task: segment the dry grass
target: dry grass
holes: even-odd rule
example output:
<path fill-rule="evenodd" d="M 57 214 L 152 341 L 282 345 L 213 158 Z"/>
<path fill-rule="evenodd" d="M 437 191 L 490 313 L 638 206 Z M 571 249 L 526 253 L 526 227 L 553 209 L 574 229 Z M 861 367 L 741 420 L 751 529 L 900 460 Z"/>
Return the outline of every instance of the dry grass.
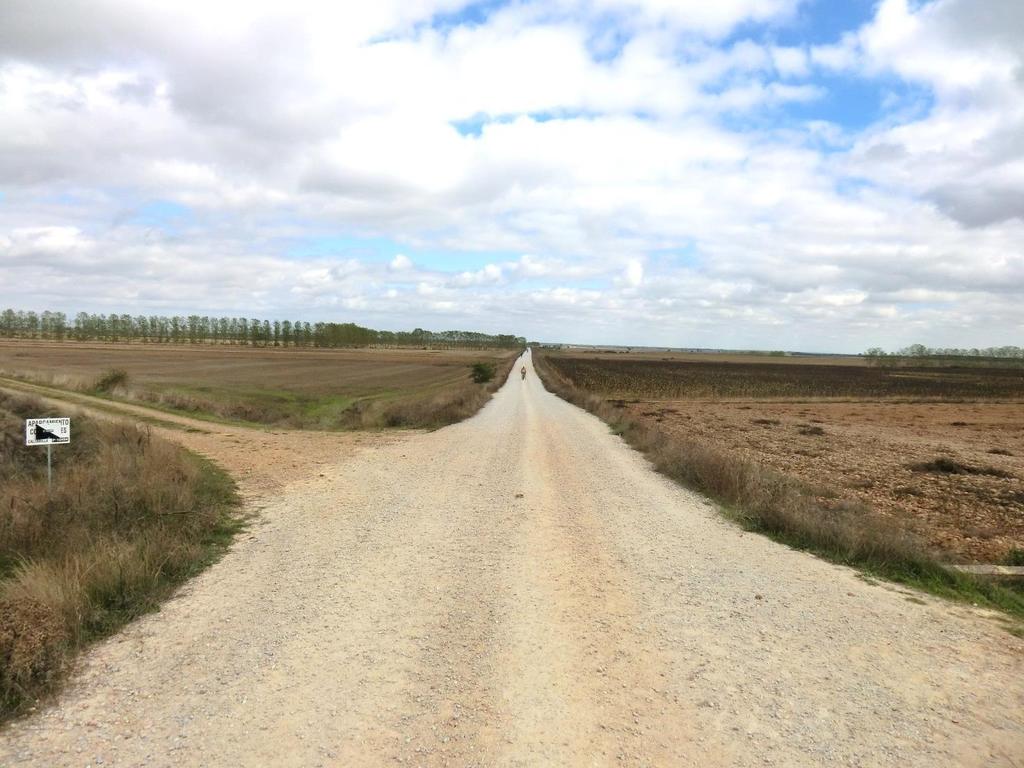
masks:
<path fill-rule="evenodd" d="M 463 418 L 488 399 L 478 392 L 485 385 L 472 383 L 472 365 L 479 363 L 505 369 L 517 353 L 507 350 L 472 351 L 468 350 L 362 349 L 355 350 L 275 349 L 224 346 L 171 347 L 156 345 L 58 344 L 27 342 L 0 342 L 0 375 L 141 403 L 202 418 L 306 429 L 375 428 L 391 425 L 431 427 Z"/>
<path fill-rule="evenodd" d="M 3 438 L 0 457 L 0 715 L 14 713 L 58 681 L 75 649 L 155 607 L 173 588 L 221 551 L 239 524 L 232 514 L 235 498 L 233 482 L 210 465 L 138 428 L 75 418 L 72 444 L 55 449 L 55 485 L 51 496 L 46 491 L 44 451 L 21 446 L 22 418 L 46 414 L 39 402 L 0 395 L 0 422 Z"/>
<path fill-rule="evenodd" d="M 473 415 L 488 402 L 492 394 L 505 383 L 516 358 L 511 358 L 503 361 L 489 381 L 481 383 L 470 382 L 448 387 L 434 393 L 390 400 L 370 400 L 359 403 L 345 412 L 345 417 L 341 424 L 346 427 L 360 429 L 387 427 L 418 427 L 435 428 L 458 422 Z"/>
<path fill-rule="evenodd" d="M 565 399 L 588 410 L 604 420 L 631 445 L 645 454 L 658 471 L 716 500 L 730 516 L 749 529 L 764 533 L 788 544 L 895 581 L 910 584 L 941 595 L 990 605 L 1024 617 L 1024 595 L 1016 591 L 982 582 L 944 568 L 914 537 L 893 521 L 873 512 L 866 504 L 842 498 L 831 489 L 815 488 L 756 462 L 707 444 L 668 435 L 657 423 L 633 419 L 620 404 L 575 386 L 544 354 L 534 354 L 534 363 L 546 387 Z"/>
<path fill-rule="evenodd" d="M 927 402 L 899 403 L 873 400 L 821 401 L 719 401 L 676 399 L 621 401 L 625 417 L 654 425 L 678 441 L 706 443 L 725 453 L 753 461 L 815 487 L 829 487 L 909 529 L 946 563 L 998 563 L 1010 548 L 1024 546 L 1024 411 L 1019 404 L 982 401 L 970 403 Z M 967 420 L 969 425 L 951 428 L 951 422 Z"/>

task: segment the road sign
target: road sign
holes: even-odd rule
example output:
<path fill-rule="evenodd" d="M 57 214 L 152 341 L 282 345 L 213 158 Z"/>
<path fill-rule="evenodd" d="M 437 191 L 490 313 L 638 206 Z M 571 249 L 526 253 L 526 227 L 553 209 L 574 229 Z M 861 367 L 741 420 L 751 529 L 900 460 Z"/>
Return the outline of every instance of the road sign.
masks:
<path fill-rule="evenodd" d="M 70 418 L 39 418 L 26 420 L 26 446 L 65 444 L 70 444 Z"/>

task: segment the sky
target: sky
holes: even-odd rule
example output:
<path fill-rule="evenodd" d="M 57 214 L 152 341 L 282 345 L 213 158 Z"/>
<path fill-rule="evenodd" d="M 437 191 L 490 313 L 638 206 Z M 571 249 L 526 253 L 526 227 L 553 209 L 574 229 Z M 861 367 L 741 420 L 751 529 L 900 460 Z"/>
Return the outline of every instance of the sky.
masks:
<path fill-rule="evenodd" d="M 220 315 L 357 323 L 385 329 L 473 329 L 572 343 L 852 352 L 913 344 L 965 347 L 1022 344 L 1024 311 L 1024 3 L 1016 0 L 377 0 L 372 3 L 257 0 L 1 0 L 0 5 L 0 307 L 41 310 Z"/>

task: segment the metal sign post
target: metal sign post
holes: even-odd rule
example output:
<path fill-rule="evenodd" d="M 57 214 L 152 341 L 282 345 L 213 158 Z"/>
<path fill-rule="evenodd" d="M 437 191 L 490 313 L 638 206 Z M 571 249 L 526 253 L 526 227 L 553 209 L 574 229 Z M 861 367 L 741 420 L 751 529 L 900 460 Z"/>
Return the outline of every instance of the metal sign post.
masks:
<path fill-rule="evenodd" d="M 47 463 L 48 495 L 52 490 L 52 445 L 57 444 L 70 444 L 70 418 L 39 418 L 26 420 L 26 446 L 47 445 Z"/>

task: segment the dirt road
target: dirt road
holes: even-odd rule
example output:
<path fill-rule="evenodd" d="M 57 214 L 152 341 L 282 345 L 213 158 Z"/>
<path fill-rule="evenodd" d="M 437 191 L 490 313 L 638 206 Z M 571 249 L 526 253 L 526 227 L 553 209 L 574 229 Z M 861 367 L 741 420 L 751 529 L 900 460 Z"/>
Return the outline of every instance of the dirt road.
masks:
<path fill-rule="evenodd" d="M 708 504 L 660 477 L 596 419 L 546 393 L 532 371 L 521 382 L 517 365 L 507 384 L 477 417 L 444 430 L 339 444 L 338 458 L 295 449 L 298 462 L 325 461 L 282 487 L 264 490 L 260 518 L 230 553 L 163 608 L 90 652 L 60 701 L 0 732 L 1 765 L 334 766 L 379 765 L 942 766 L 1011 766 L 1024 764 L 1024 644 L 977 611 L 866 582 L 851 572 L 743 532 L 722 521 Z"/>

